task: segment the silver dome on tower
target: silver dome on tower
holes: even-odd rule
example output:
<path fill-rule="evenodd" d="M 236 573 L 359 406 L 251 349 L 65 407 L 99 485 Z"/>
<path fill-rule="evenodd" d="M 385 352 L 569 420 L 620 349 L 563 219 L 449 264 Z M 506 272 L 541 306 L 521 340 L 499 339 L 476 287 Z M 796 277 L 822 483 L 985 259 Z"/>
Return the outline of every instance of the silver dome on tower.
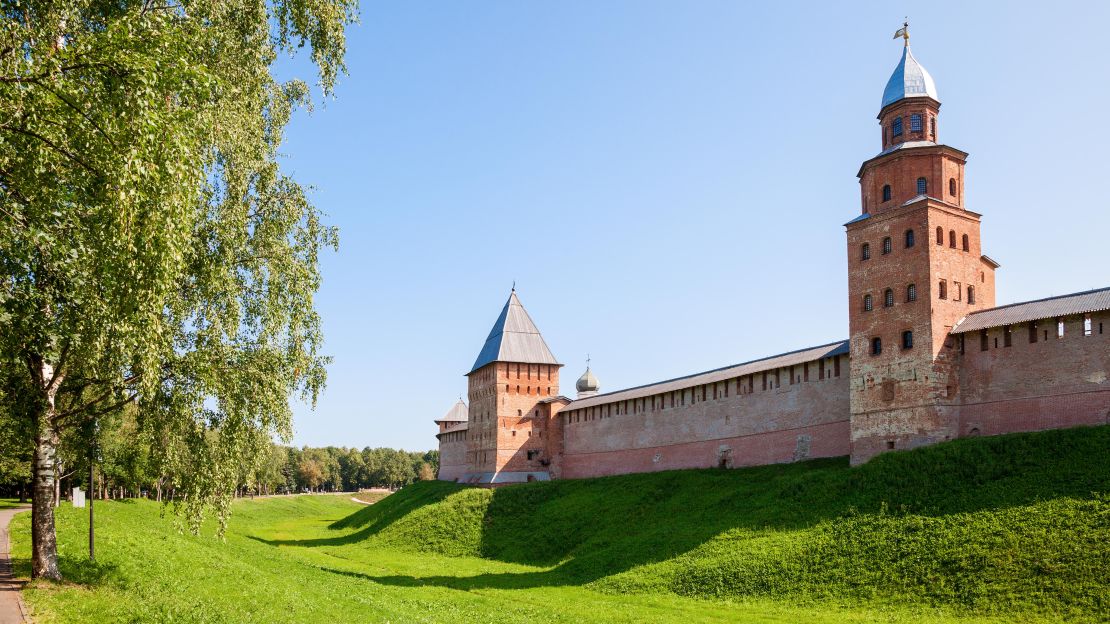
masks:
<path fill-rule="evenodd" d="M 580 399 L 596 395 L 600 388 L 599 382 L 590 369 L 589 364 L 587 364 L 587 369 L 580 378 L 576 381 L 577 398 Z"/>
<path fill-rule="evenodd" d="M 936 86 L 934 80 L 928 72 L 913 56 L 909 45 L 908 23 L 895 34 L 895 38 L 902 37 L 906 40 L 902 57 L 891 76 L 884 90 L 881 109 L 903 99 L 917 97 L 928 97 L 939 102 Z"/>

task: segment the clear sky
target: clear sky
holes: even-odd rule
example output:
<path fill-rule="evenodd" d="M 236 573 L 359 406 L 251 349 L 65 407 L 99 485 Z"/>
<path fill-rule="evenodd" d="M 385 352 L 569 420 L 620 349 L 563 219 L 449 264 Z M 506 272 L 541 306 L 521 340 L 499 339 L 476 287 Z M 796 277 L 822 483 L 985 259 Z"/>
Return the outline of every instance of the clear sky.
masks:
<path fill-rule="evenodd" d="M 516 280 L 520 298 L 564 367 L 561 392 L 571 397 L 588 353 L 605 392 L 847 338 L 845 223 L 860 213 L 857 167 L 881 149 L 877 116 L 883 87 L 900 56 L 902 43 L 891 38 L 908 12 L 914 56 L 933 74 L 942 101 L 939 140 L 968 152 L 966 205 L 983 215 L 983 252 L 1000 262 L 997 302 L 1003 304 L 1110 285 L 1110 151 L 1106 149 L 1110 80 L 1104 41 L 1110 6 L 1108 2 L 876 2 L 594 1 L 472 1 L 363 3 L 360 24 L 349 31 L 348 68 L 334 98 L 292 119 L 284 148 L 286 169 L 315 190 L 312 197 L 340 230 L 341 251 L 325 256 L 319 303 L 330 356 L 328 386 L 315 411 L 295 408 L 295 444 L 434 448 L 435 420 L 466 390 L 466 374 Z M 283 73 L 302 66 L 283 62 Z"/>

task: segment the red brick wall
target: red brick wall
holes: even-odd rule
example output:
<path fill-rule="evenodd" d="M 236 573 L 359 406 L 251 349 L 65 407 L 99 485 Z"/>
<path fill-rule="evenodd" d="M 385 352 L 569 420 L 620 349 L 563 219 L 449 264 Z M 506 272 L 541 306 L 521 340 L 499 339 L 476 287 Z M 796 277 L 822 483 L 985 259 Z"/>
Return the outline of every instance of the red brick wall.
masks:
<path fill-rule="evenodd" d="M 981 259 L 979 215 L 963 208 L 964 166 L 966 154 L 946 146 L 920 146 L 891 152 L 866 161 L 860 171 L 862 212 L 867 218 L 847 224 L 850 340 L 851 346 L 851 450 L 853 463 L 862 463 L 879 452 L 941 442 L 957 435 L 958 411 L 953 409 L 958 381 L 949 334 L 954 325 L 970 312 L 994 306 L 994 275 L 992 267 Z M 902 115 L 907 135 L 897 141 L 927 140 L 939 105 L 928 98 L 915 98 L 894 104 L 881 111 L 880 122 L 885 130 L 883 148 L 891 147 L 890 123 L 895 117 Z M 922 135 L 914 136 L 909 128 L 909 114 L 916 112 L 923 115 Z M 916 185 L 920 177 L 927 181 L 926 197 L 907 203 L 920 195 Z M 905 248 L 905 231 L 914 231 L 915 246 Z M 894 290 L 894 306 L 884 306 L 885 290 Z M 889 237 L 894 245 L 891 253 L 883 255 L 883 239 Z M 907 300 L 907 285 L 915 285 L 917 301 Z M 873 354 L 872 342 L 876 338 L 882 339 L 882 353 Z M 903 332 L 912 332 L 912 347 L 903 347 Z M 891 185 L 891 200 L 882 201 L 882 187 Z M 866 242 L 870 247 L 870 259 L 864 260 L 861 249 Z M 872 310 L 865 310 L 864 296 L 871 295 Z M 968 302 L 968 286 L 974 287 L 974 304 Z M 939 227 L 942 235 L 939 244 L 935 233 Z M 945 297 L 940 297 L 943 279 Z"/>
<path fill-rule="evenodd" d="M 555 397 L 559 392 L 559 365 L 495 362 L 469 374 L 470 432 L 465 459 L 469 467 L 467 473 L 494 473 L 506 471 L 547 471 L 543 463 L 549 406 L 541 401 Z M 532 460 L 527 459 L 528 451 L 536 451 Z"/>
<path fill-rule="evenodd" d="M 498 390 L 499 397 L 497 439 L 496 472 L 530 472 L 545 471 L 547 466 L 543 465 L 547 424 L 548 404 L 539 402 L 559 395 L 559 367 L 552 365 L 502 363 L 505 373 Z M 530 461 L 527 457 L 530 450 L 535 457 Z"/>
<path fill-rule="evenodd" d="M 1037 321 L 1037 342 L 1029 343 L 1029 322 L 1011 326 L 1011 346 L 1006 348 L 1002 328 L 987 330 L 988 348 L 982 351 L 979 332 L 964 334 L 964 353 L 960 358 L 959 390 L 960 394 L 959 436 L 987 435 L 1088 425 L 1110 424 L 1110 312 L 1092 313 L 1092 335 L 1084 336 L 1082 315 L 1065 318 L 1065 332 L 1063 338 L 1057 338 L 1056 318 Z"/>
<path fill-rule="evenodd" d="M 564 456 L 562 476 L 566 478 L 581 478 L 666 470 L 719 467 L 722 458 L 728 468 L 790 462 L 808 458 L 842 456 L 847 454 L 848 420 L 834 422 L 793 429 L 659 446 L 610 450 L 593 453 L 568 454 Z"/>
<path fill-rule="evenodd" d="M 726 466 L 743 466 L 849 454 L 847 361 L 841 357 L 841 376 L 819 377 L 816 361 L 805 364 L 811 368 L 806 382 L 801 365 L 795 366 L 795 383 L 791 384 L 789 367 L 779 370 L 779 386 L 763 390 L 761 375 L 756 373 L 753 392 L 736 393 L 736 381 L 718 382 L 716 400 L 710 383 L 703 402 L 700 385 L 685 390 L 685 405 L 671 406 L 648 396 L 636 411 L 617 414 L 604 406 L 575 411 L 573 402 L 562 410 L 560 421 L 564 429 L 560 476 L 574 478 L 681 468 L 719 467 L 723 459 Z M 724 397 L 724 384 L 730 384 L 729 397 Z M 834 370 L 830 361 L 825 362 L 828 371 Z"/>
<path fill-rule="evenodd" d="M 880 112 L 879 119 L 882 130 L 882 144 L 884 149 L 899 143 L 911 141 L 936 141 L 936 136 L 932 134 L 931 120 L 936 119 L 939 114 L 939 103 L 929 98 L 916 97 L 904 99 L 888 106 Z M 918 132 L 911 131 L 911 115 L 914 113 L 922 115 L 922 130 Z M 895 117 L 902 117 L 903 123 L 903 134 L 899 137 L 894 136 L 892 127 Z M 939 125 L 936 132 L 939 134 Z"/>

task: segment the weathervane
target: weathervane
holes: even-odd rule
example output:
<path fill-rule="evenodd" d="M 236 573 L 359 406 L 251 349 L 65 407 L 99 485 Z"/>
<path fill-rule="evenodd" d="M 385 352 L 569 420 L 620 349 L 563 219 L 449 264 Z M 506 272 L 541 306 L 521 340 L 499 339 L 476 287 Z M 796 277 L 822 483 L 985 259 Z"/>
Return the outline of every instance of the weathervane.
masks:
<path fill-rule="evenodd" d="M 590 365 L 591 359 L 589 354 L 587 354 L 587 359 L 586 357 L 587 365 L 587 369 L 589 369 Z"/>
<path fill-rule="evenodd" d="M 908 16 L 907 16 L 902 28 L 897 31 L 894 35 L 894 39 L 901 37 L 904 39 L 904 44 L 907 48 L 909 44 L 908 23 Z"/>

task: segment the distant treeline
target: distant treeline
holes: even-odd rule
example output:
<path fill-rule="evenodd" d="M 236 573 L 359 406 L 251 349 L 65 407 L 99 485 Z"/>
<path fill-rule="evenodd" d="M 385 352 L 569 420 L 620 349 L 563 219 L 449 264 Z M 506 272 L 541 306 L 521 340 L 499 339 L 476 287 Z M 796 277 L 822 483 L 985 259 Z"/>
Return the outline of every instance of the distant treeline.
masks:
<path fill-rule="evenodd" d="M 439 462 L 438 451 L 410 452 L 386 448 L 296 447 L 272 444 L 257 457 L 242 458 L 233 482 L 237 482 L 236 493 L 240 495 L 354 490 L 375 487 L 398 488 L 418 480 L 435 480 Z M 72 487 L 89 490 L 89 462 L 95 460 L 93 495 L 102 498 L 121 498 L 143 496 L 159 499 L 174 497 L 179 479 L 158 463 L 151 451 L 152 433 L 139 425 L 131 407 L 101 419 L 96 446 L 90 447 L 89 439 L 78 430 L 66 431 L 60 436 L 54 466 L 56 476 L 55 500 L 68 498 Z M 0 496 L 28 497 L 30 493 L 32 450 L 32 435 L 21 422 L 0 408 Z"/>
<path fill-rule="evenodd" d="M 333 447 L 315 448 L 307 447 L 299 448 L 274 445 L 270 461 L 257 476 L 254 491 L 262 493 L 275 493 L 317 491 L 352 491 L 364 488 L 380 487 L 397 488 L 419 480 L 435 480 L 439 462 L 438 451 L 410 452 L 386 448 L 367 448 L 362 449 Z"/>

